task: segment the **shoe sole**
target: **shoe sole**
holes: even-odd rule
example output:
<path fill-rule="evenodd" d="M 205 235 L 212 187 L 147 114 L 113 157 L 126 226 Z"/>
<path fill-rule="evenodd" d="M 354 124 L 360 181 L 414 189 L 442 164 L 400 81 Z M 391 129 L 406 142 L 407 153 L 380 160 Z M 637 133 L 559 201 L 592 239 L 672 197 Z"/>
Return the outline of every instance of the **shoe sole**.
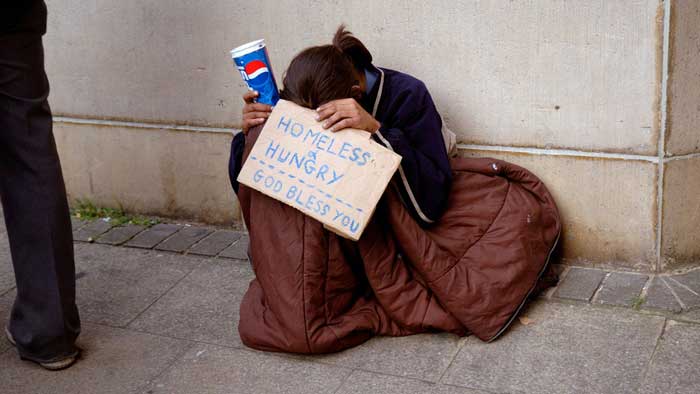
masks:
<path fill-rule="evenodd" d="M 65 359 L 57 361 L 49 362 L 40 362 L 22 357 L 19 357 L 24 360 L 31 361 L 38 364 L 43 368 L 52 371 L 56 371 L 64 369 L 69 367 L 74 364 L 77 360 L 77 356 L 71 356 Z M 6 337 L 10 344 L 16 347 L 16 343 L 12 335 L 7 327 L 5 327 L 5 333 Z"/>

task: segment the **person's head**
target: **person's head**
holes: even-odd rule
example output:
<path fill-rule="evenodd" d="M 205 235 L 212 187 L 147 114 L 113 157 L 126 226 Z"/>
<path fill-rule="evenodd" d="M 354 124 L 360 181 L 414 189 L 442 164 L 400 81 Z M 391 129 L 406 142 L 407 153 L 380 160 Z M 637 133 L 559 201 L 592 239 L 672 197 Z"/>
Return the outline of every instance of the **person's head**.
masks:
<path fill-rule="evenodd" d="M 324 45 L 307 48 L 294 57 L 289 66 L 283 79 L 283 87 L 279 97 L 305 107 L 314 108 L 333 100 L 352 97 L 359 99 L 363 93 L 365 80 L 364 75 L 364 70 L 371 66 L 372 56 L 363 44 L 341 25 L 335 34 L 332 45 Z"/>

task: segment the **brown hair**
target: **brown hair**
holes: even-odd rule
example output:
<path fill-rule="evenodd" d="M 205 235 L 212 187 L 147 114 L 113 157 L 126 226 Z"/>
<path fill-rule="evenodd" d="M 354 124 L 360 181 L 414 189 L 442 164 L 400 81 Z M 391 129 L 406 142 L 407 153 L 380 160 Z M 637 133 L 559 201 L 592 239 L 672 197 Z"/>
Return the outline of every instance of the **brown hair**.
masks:
<path fill-rule="evenodd" d="M 355 37 L 351 32 L 347 31 L 345 25 L 341 24 L 337 30 L 332 41 L 333 45 L 346 55 L 351 61 L 355 67 L 356 70 L 363 71 L 372 65 L 372 55 L 361 41 Z"/>
<path fill-rule="evenodd" d="M 352 86 L 356 83 L 353 74 L 353 65 L 344 54 L 332 45 L 324 45 L 305 49 L 292 60 L 285 74 L 283 81 L 283 88 L 280 94 L 281 98 L 309 108 L 315 108 L 329 101 L 342 98 L 352 97 Z"/>
<path fill-rule="evenodd" d="M 364 45 L 341 25 L 336 32 L 331 45 L 316 46 L 305 49 L 293 58 L 283 78 L 283 87 L 280 93 L 281 98 L 309 108 L 316 108 L 325 103 L 336 99 L 353 97 L 352 86 L 358 84 L 356 75 L 371 65 L 372 57 Z"/>

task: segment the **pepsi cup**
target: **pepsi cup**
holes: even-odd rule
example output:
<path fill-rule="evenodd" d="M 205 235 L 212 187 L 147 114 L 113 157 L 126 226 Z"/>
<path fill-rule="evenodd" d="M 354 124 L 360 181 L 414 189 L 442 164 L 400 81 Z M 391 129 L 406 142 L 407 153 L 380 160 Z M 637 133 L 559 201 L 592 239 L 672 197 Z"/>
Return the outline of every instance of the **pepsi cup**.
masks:
<path fill-rule="evenodd" d="M 231 51 L 232 58 L 244 81 L 250 90 L 254 90 L 259 92 L 257 102 L 274 106 L 279 99 L 279 94 L 273 74 L 265 44 L 263 39 L 239 46 Z"/>

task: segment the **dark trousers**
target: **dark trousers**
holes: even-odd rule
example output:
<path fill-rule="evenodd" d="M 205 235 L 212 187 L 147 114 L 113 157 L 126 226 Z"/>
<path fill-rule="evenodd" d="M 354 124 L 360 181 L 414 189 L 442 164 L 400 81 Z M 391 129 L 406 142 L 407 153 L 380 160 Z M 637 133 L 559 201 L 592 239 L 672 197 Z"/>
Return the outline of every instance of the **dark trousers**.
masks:
<path fill-rule="evenodd" d="M 75 272 L 71 223 L 63 178 L 52 130 L 52 117 L 48 103 L 49 85 L 45 72 L 42 38 L 40 33 L 0 33 L 0 193 L 9 240 L 17 288 L 17 293 L 8 328 L 14 337 L 21 357 L 37 361 L 52 361 L 76 354 L 75 340 L 80 332 L 80 322 L 75 300 Z"/>

